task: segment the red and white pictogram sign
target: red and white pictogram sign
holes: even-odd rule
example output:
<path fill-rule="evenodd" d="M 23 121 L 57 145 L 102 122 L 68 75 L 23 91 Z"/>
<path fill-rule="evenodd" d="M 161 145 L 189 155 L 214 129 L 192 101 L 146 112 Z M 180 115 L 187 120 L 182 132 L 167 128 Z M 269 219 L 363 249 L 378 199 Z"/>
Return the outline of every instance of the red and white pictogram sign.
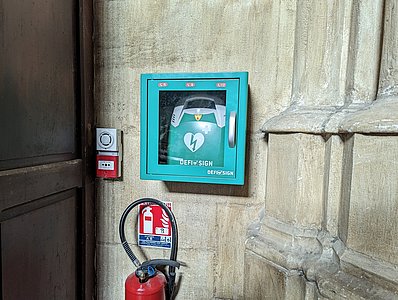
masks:
<path fill-rule="evenodd" d="M 165 248 L 170 249 L 172 241 L 171 238 L 171 224 L 168 216 L 164 210 L 160 206 L 148 202 L 139 205 L 139 211 L 138 242 L 140 246 L 148 247 Z M 172 206 L 172 202 L 163 202 L 171 211 Z"/>

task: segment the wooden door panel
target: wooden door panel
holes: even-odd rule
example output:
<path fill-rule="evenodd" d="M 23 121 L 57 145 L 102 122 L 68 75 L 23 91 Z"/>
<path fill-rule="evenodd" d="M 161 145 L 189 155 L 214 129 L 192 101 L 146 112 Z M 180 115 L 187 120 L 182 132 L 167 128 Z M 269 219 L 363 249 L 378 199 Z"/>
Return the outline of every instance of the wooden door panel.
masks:
<path fill-rule="evenodd" d="M 0 172 L 0 203 L 0 217 L 5 214 L 7 209 L 38 199 L 66 190 L 77 187 L 82 187 L 82 159 L 77 159 L 68 161 L 10 170 Z"/>
<path fill-rule="evenodd" d="M 77 239 L 75 226 L 69 226 L 76 223 L 77 203 L 78 199 L 75 190 L 72 195 L 66 193 L 67 199 L 53 197 L 49 205 L 37 209 L 14 217 L 1 223 L 2 266 L 3 290 L 3 300 L 27 299 L 33 300 L 52 299 L 75 299 L 77 290 L 76 273 L 76 243 Z"/>
<path fill-rule="evenodd" d="M 79 92 L 77 73 L 79 69 L 77 53 L 78 47 L 78 0 L 42 0 L 28 1 L 0 0 L 0 93 L 2 108 L 0 123 L 2 142 L 0 149 L 0 170 L 8 169 L 76 158 L 78 154 L 79 141 L 75 138 L 79 132 L 78 112 L 79 102 L 77 97 Z"/>

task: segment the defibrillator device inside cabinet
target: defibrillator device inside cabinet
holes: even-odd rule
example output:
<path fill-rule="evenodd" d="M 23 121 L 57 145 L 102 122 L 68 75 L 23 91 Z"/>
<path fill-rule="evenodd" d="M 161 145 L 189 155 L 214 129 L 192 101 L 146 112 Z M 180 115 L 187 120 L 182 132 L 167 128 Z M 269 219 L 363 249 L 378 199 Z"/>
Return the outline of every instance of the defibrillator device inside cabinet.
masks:
<path fill-rule="evenodd" d="M 140 173 L 141 179 L 154 180 L 227 184 L 243 185 L 245 156 L 248 83 L 248 72 L 235 72 L 233 73 L 190 73 L 168 74 L 141 74 L 141 134 Z"/>

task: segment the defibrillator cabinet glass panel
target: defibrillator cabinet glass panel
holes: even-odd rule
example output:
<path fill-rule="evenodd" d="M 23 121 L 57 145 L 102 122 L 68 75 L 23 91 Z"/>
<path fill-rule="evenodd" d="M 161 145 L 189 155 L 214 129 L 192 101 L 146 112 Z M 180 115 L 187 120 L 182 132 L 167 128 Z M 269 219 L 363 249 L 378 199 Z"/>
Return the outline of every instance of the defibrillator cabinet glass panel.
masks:
<path fill-rule="evenodd" d="M 242 166 L 238 166 L 238 157 L 244 158 L 245 139 L 243 134 L 239 134 L 239 130 L 246 130 L 246 99 L 240 104 L 242 79 L 238 76 L 234 78 L 233 76 L 224 77 L 219 74 L 213 78 L 203 78 L 205 74 L 179 74 L 184 76 L 178 79 L 178 74 L 156 74 L 143 74 L 141 80 L 142 97 L 141 110 L 141 179 L 158 179 L 168 181 L 176 181 L 199 182 L 233 184 L 243 184 Z"/>
<path fill-rule="evenodd" d="M 164 164 L 190 166 L 205 166 L 224 167 L 224 153 L 225 127 L 226 105 L 226 91 L 207 91 L 159 91 L 159 137 L 158 164 Z"/>

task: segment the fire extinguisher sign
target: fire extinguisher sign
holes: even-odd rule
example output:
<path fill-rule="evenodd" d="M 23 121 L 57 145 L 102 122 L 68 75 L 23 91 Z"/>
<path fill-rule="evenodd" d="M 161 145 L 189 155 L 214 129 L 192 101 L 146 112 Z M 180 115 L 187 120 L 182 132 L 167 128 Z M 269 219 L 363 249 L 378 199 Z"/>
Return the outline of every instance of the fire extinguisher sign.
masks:
<path fill-rule="evenodd" d="M 139 205 L 138 236 L 138 245 L 143 247 L 147 247 L 167 249 L 171 249 L 172 244 L 171 229 L 171 224 L 169 218 L 164 210 L 158 205 L 149 202 L 147 203 L 143 203 Z M 172 208 L 172 202 L 163 202 L 171 211 Z"/>

